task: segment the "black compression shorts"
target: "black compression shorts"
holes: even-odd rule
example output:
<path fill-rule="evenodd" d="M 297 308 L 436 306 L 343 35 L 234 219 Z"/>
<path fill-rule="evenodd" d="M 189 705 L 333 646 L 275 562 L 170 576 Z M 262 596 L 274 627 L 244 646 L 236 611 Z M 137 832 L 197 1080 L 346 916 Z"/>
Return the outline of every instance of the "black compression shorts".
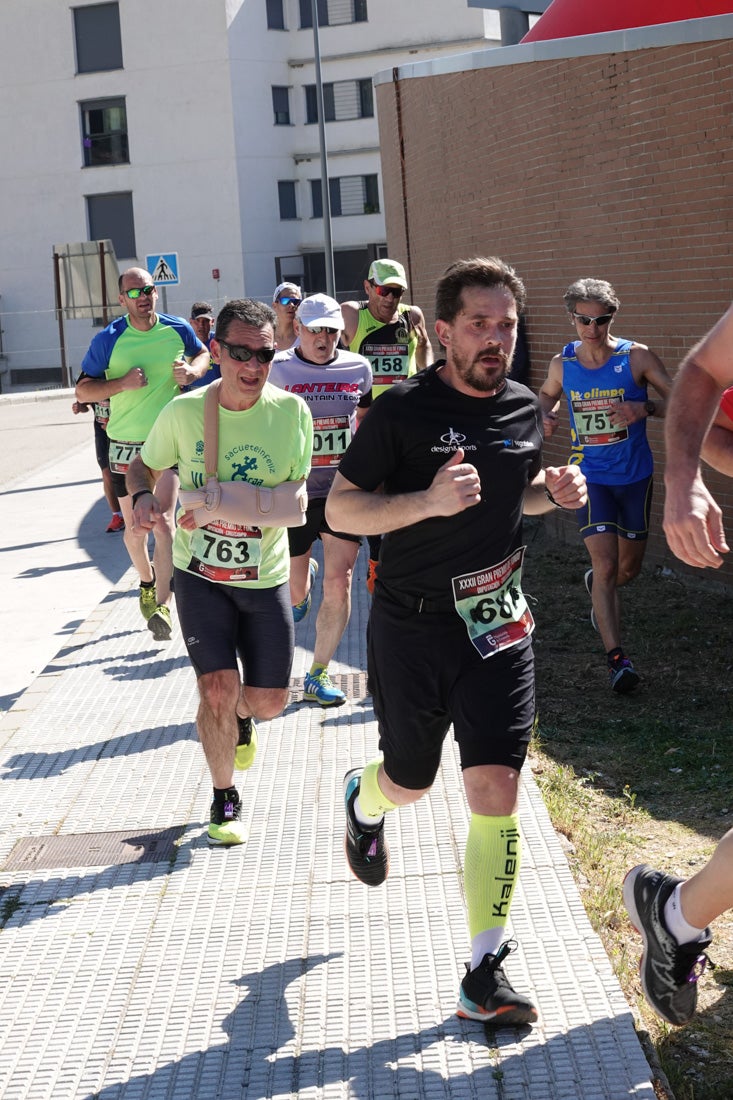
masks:
<path fill-rule="evenodd" d="M 500 765 L 520 769 L 524 763 L 535 718 L 534 654 L 529 640 L 482 660 L 470 641 L 465 625 L 455 610 L 422 614 L 394 603 L 382 592 L 375 595 L 369 624 L 368 669 L 386 774 L 396 784 L 414 790 L 431 787 L 439 768 L 443 741 L 452 722 L 463 768 L 482 765 Z"/>
<path fill-rule="evenodd" d="M 245 685 L 258 688 L 284 688 L 289 684 L 294 648 L 294 631 L 289 584 L 257 589 L 213 582 L 175 567 L 174 580 L 177 608 L 182 634 L 192 663 L 197 675 L 238 668 L 237 657 L 242 661 Z"/>

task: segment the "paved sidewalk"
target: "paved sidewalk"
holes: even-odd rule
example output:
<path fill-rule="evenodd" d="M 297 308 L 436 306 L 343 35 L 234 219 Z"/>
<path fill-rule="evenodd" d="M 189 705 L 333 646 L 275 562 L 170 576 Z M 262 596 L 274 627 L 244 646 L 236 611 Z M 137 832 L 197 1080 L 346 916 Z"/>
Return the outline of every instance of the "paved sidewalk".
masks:
<path fill-rule="evenodd" d="M 600 942 L 592 930 L 528 768 L 522 793 L 524 860 L 513 912 L 513 930 L 522 948 L 507 961 L 508 975 L 536 997 L 541 1019 L 535 1028 L 491 1031 L 453 1014 L 468 949 L 460 870 L 467 825 L 456 756 L 449 744 L 432 796 L 390 817 L 391 873 L 386 885 L 369 891 L 349 874 L 343 852 L 342 774 L 376 753 L 376 730 L 363 672 L 367 602 L 360 554 L 352 621 L 337 656 L 336 679 L 350 694 L 349 704 L 333 712 L 302 703 L 300 686 L 313 644 L 313 615 L 299 626 L 291 703 L 282 717 L 260 725 L 260 754 L 240 784 L 251 837 L 243 850 L 210 850 L 205 841 L 211 787 L 194 729 L 197 691 L 177 628 L 171 643 L 156 643 L 140 622 L 133 574 L 127 572 L 0 722 L 0 1089 L 3 1100 L 258 1100 L 287 1098 L 385 1100 L 599 1100 L 654 1099 L 650 1071 L 634 1032 L 633 1020 Z"/>

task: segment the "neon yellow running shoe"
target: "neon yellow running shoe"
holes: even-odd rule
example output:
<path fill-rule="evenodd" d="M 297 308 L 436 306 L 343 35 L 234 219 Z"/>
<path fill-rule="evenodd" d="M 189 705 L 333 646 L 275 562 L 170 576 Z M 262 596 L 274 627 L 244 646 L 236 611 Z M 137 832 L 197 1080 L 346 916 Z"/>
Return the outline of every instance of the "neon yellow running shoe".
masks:
<path fill-rule="evenodd" d="M 140 586 L 139 597 L 139 605 L 141 614 L 147 623 L 150 619 L 157 609 L 157 596 L 155 583 L 148 586 Z"/>
<path fill-rule="evenodd" d="M 258 746 L 258 742 L 256 726 L 251 717 L 243 718 L 236 714 L 239 730 L 239 739 L 235 754 L 235 770 L 246 770 L 250 768 L 254 761 Z"/>
<path fill-rule="evenodd" d="M 223 803 L 218 803 L 215 798 L 211 805 L 210 822 L 208 830 L 208 843 L 213 846 L 231 846 L 244 844 L 248 837 L 248 830 L 241 820 L 242 806 L 237 790 L 232 787 Z"/>
<path fill-rule="evenodd" d="M 147 626 L 157 641 L 165 641 L 170 640 L 172 632 L 172 626 L 170 609 L 165 604 L 158 604 L 153 613 L 148 620 Z"/>

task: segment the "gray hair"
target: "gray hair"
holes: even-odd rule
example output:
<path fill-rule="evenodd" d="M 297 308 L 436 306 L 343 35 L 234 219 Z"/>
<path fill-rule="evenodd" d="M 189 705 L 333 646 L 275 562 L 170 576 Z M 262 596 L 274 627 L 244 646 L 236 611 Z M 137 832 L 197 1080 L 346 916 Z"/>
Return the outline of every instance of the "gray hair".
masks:
<path fill-rule="evenodd" d="M 578 301 L 591 301 L 596 302 L 610 312 L 615 313 L 619 308 L 621 303 L 612 285 L 607 281 L 589 277 L 584 277 L 577 280 L 567 288 L 563 296 L 564 302 L 569 313 L 575 312 Z"/>

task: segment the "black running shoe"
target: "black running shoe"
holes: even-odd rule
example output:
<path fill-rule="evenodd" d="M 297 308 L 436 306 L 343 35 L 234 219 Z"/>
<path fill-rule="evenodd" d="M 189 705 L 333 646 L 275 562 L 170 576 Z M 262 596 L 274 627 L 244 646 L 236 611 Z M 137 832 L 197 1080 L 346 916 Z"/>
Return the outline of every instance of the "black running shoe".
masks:
<path fill-rule="evenodd" d="M 501 965 L 506 956 L 517 948 L 513 941 L 506 941 L 499 949 L 495 956 L 487 952 L 478 967 L 473 970 L 467 965 L 467 972 L 461 984 L 457 1013 L 461 1017 L 499 1026 L 516 1026 L 534 1023 L 538 1017 L 537 1009 L 529 999 L 515 991 L 507 978 Z"/>
<path fill-rule="evenodd" d="M 643 938 L 644 948 L 640 962 L 640 972 L 642 988 L 648 1002 L 659 1015 L 673 1025 L 681 1026 L 689 1022 L 695 1013 L 697 1001 L 697 982 L 709 960 L 704 952 L 712 940 L 712 932 L 706 928 L 704 940 L 680 945 L 668 931 L 663 916 L 665 904 L 680 880 L 645 865 L 639 865 L 627 873 L 623 887 L 623 898 L 632 923 Z"/>
<path fill-rule="evenodd" d="M 349 865 L 355 876 L 366 885 L 375 886 L 382 884 L 386 879 L 389 867 L 389 855 L 384 835 L 384 818 L 378 825 L 371 827 L 362 826 L 356 819 L 353 809 L 353 804 L 358 794 L 362 769 L 358 768 L 348 771 L 344 778 L 344 793 L 346 816 L 345 850 Z"/>
<path fill-rule="evenodd" d="M 246 842 L 248 835 L 247 827 L 241 822 L 242 806 L 237 790 L 233 788 L 227 792 L 227 797 L 221 804 L 214 799 L 211 805 L 210 823 L 208 830 L 208 844 L 215 846 L 230 846 L 242 844 Z"/>

